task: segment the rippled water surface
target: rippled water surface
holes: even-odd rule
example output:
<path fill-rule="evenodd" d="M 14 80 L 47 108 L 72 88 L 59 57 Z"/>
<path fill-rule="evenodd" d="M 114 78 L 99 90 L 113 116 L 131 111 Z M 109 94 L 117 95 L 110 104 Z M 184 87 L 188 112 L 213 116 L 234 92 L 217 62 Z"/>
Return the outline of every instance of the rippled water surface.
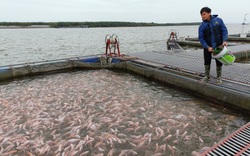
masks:
<path fill-rule="evenodd" d="M 170 155 L 174 156 L 189 155 L 195 154 L 206 147 L 209 147 L 245 124 L 249 121 L 242 113 L 230 111 L 226 108 L 218 107 L 207 101 L 194 96 L 160 84 L 146 80 L 144 78 L 126 73 L 116 72 L 108 70 L 93 70 L 89 71 L 79 71 L 47 75 L 16 80 L 10 83 L 0 84 L 0 155 L 97 155 Z"/>
<path fill-rule="evenodd" d="M 34 62 L 62 58 L 91 55 L 92 54 L 101 54 L 105 52 L 105 43 L 104 39 L 107 34 L 115 34 L 119 37 L 120 43 L 120 49 L 121 53 L 126 54 L 137 52 L 150 51 L 166 51 L 167 49 L 166 42 L 169 36 L 170 30 L 175 30 L 179 36 L 188 37 L 198 37 L 198 25 L 196 26 L 175 26 L 153 27 L 133 27 L 111 28 L 85 28 L 53 29 L 48 28 L 38 29 L 0 29 L 0 66 L 5 65 L 20 63 Z M 242 30 L 242 25 L 232 25 L 228 25 L 229 34 L 239 34 Z M 244 32 L 250 32 L 250 25 L 244 25 Z"/>

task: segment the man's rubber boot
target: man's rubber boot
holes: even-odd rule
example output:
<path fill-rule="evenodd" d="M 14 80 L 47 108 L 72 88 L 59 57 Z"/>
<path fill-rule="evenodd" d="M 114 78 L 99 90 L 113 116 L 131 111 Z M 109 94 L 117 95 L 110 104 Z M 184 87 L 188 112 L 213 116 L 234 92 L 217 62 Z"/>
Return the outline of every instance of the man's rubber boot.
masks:
<path fill-rule="evenodd" d="M 221 79 L 222 71 L 222 66 L 216 66 L 217 76 L 217 82 L 215 83 L 220 84 L 222 84 L 223 83 Z"/>
<path fill-rule="evenodd" d="M 202 80 L 202 82 L 203 82 L 207 83 L 210 79 L 210 65 L 205 65 L 205 76 Z"/>

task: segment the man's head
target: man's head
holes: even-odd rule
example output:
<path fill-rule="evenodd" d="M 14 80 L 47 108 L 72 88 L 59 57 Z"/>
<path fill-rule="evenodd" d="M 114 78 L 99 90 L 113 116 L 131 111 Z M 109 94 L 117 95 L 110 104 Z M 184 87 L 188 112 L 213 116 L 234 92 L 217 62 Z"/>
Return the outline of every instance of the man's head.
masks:
<path fill-rule="evenodd" d="M 203 21 L 209 21 L 211 17 L 211 9 L 208 7 L 203 7 L 200 11 L 201 16 Z"/>

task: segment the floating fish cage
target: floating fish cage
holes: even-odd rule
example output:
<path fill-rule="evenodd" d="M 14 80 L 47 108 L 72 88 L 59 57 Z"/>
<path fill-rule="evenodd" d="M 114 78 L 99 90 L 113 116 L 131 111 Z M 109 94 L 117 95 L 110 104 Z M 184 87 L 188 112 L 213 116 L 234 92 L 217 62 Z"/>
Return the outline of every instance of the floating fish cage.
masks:
<path fill-rule="evenodd" d="M 122 61 L 121 60 L 114 57 L 108 57 L 105 55 L 90 55 L 92 56 L 77 57 L 73 58 L 61 59 L 45 61 L 36 62 L 32 63 L 25 63 L 12 65 L 4 66 L 0 66 L 0 80 L 7 80 L 13 78 L 29 75 L 34 75 L 44 73 L 52 72 L 56 72 L 64 70 L 70 70 L 74 68 L 110 68 L 114 66 L 114 64 L 120 63 Z"/>

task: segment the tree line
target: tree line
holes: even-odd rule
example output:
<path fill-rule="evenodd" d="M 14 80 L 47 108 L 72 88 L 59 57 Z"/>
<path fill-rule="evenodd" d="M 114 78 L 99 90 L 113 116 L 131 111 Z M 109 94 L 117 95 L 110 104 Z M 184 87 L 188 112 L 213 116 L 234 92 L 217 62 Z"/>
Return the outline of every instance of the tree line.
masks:
<path fill-rule="evenodd" d="M 33 25 L 47 25 L 51 28 L 68 28 L 77 27 L 81 28 L 98 27 L 130 27 L 149 26 L 166 26 L 185 25 L 199 25 L 200 23 L 201 22 L 183 23 L 158 23 L 150 22 L 152 23 L 138 22 L 110 22 L 103 21 L 99 22 L 0 22 L 0 26 L 12 26 L 25 27 L 29 27 Z"/>

